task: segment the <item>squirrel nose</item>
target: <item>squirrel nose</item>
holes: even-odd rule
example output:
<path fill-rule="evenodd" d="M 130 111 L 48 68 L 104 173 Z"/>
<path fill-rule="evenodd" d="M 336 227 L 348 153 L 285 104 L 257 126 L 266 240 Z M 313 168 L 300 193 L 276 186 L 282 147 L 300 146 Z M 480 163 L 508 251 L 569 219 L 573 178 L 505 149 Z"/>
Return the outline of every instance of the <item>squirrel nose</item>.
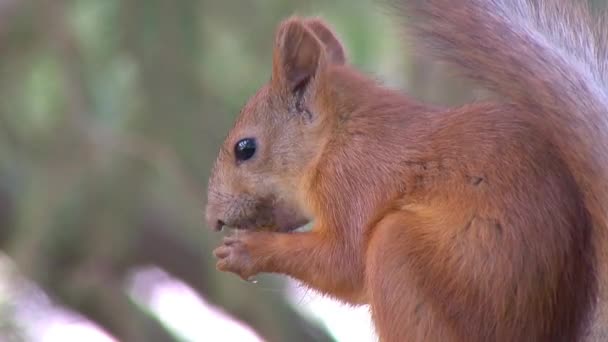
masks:
<path fill-rule="evenodd" d="M 224 221 L 220 219 L 218 219 L 213 213 L 212 215 L 212 210 L 208 207 L 206 211 L 206 218 L 208 227 L 216 231 L 221 231 L 224 226 L 226 225 Z"/>
<path fill-rule="evenodd" d="M 221 220 L 217 220 L 214 224 L 213 229 L 216 231 L 221 231 L 225 225 L 225 224 L 226 223 Z"/>
<path fill-rule="evenodd" d="M 216 231 L 221 231 L 226 224 L 225 223 L 223 220 L 212 218 L 208 218 L 207 221 L 207 225 L 212 229 Z"/>
<path fill-rule="evenodd" d="M 208 216 L 207 219 L 207 225 L 212 229 L 219 232 L 220 231 L 223 229 L 226 224 L 225 222 L 217 218 Z"/>

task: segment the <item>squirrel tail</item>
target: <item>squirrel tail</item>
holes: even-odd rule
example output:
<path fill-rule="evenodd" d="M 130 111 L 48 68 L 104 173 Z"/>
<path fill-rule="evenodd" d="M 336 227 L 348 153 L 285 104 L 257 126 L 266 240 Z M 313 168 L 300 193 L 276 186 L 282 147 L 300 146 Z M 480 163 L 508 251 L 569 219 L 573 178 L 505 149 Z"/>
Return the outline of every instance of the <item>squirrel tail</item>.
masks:
<path fill-rule="evenodd" d="M 439 60 L 456 66 L 473 80 L 505 97 L 530 114 L 531 118 L 563 153 L 563 157 L 578 182 L 595 225 L 608 230 L 608 25 L 608 16 L 594 18 L 585 0 L 393 0 L 415 36 L 434 53 Z"/>

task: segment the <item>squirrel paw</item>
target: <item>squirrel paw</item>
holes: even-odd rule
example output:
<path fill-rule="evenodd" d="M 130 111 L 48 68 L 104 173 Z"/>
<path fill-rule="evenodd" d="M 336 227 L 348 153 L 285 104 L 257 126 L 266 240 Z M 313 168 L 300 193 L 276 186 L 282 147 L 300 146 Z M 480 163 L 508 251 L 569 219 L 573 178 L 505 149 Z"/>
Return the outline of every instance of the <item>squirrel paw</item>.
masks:
<path fill-rule="evenodd" d="M 246 233 L 240 233 L 237 235 L 230 236 L 224 238 L 222 245 L 214 250 L 214 255 L 219 259 L 216 265 L 217 269 L 221 271 L 235 273 L 243 279 L 247 281 L 253 276 L 258 273 L 258 270 L 250 252 L 248 236 L 252 234 Z"/>

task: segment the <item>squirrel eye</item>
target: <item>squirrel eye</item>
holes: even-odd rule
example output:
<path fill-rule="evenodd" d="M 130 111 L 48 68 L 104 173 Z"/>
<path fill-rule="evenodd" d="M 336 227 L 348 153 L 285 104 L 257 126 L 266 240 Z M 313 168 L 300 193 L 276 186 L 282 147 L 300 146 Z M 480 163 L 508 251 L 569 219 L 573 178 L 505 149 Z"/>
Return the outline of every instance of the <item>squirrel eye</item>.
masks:
<path fill-rule="evenodd" d="M 237 142 L 234 148 L 235 158 L 236 156 L 237 161 L 245 161 L 251 159 L 254 155 L 256 151 L 256 143 L 255 139 L 251 138 L 246 138 Z"/>

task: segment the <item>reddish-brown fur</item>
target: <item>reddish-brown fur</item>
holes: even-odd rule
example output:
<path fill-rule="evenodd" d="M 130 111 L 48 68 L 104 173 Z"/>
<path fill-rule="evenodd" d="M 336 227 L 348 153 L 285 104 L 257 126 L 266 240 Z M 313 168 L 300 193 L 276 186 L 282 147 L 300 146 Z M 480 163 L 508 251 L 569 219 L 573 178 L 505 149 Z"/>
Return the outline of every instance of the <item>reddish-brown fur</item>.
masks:
<path fill-rule="evenodd" d="M 564 13 L 550 0 L 532 6 L 523 0 L 406 0 L 406 9 L 427 18 L 414 31 L 434 48 L 440 58 L 460 67 L 473 78 L 508 98 L 512 103 L 479 103 L 451 109 L 431 107 L 380 85 L 348 66 L 339 40 L 320 19 L 289 18 L 277 30 L 272 79 L 247 104 L 225 142 L 209 182 L 208 224 L 218 228 L 225 225 L 246 229 L 230 237 L 215 252 L 219 268 L 247 278 L 261 272 L 282 273 L 328 295 L 353 304 L 368 303 L 381 341 L 581 341 L 590 330 L 598 340 L 604 321 L 607 207 L 608 203 L 608 103 L 600 47 L 578 36 L 592 20 L 582 8 L 563 2 L 574 12 Z M 235 143 L 245 137 L 257 138 L 258 148 L 252 160 L 237 163 L 232 151 Z M 563 32 L 547 34 L 546 28 L 571 15 Z M 311 232 L 290 232 L 297 225 L 314 219 Z M 575 48 L 596 49 L 587 55 Z"/>

